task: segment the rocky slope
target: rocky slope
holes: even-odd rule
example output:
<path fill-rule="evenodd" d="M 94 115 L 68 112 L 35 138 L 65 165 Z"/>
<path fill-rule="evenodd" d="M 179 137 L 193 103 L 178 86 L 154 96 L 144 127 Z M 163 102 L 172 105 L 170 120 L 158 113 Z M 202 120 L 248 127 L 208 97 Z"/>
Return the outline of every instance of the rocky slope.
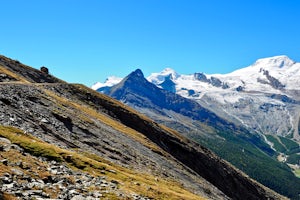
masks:
<path fill-rule="evenodd" d="M 105 184 L 111 191 L 117 186 L 121 190 L 112 191 L 114 198 L 123 199 L 127 198 L 184 199 L 200 199 L 204 198 L 213 199 L 284 199 L 280 195 L 252 180 L 226 162 L 216 156 L 208 150 L 181 136 L 176 132 L 158 124 L 115 100 L 81 85 L 68 84 L 38 70 L 33 69 L 20 63 L 1 56 L 0 63 L 0 73 L 2 78 L 0 100 L 0 124 L 5 126 L 0 129 L 1 136 L 7 138 L 0 153 L 2 158 L 1 169 L 2 191 L 17 196 L 21 193 L 27 192 L 28 196 L 37 196 L 67 199 L 69 195 L 93 198 L 102 194 L 96 182 L 105 183 L 106 179 L 113 179 L 112 184 Z M 73 179 L 73 183 L 67 184 L 59 178 L 46 183 L 37 173 L 46 171 L 50 173 L 55 172 L 51 179 L 55 179 L 60 173 L 65 173 Z M 32 166 L 23 168 L 24 156 L 29 156 L 25 159 L 32 159 L 39 167 Z M 95 189 L 90 193 L 77 189 L 86 183 Z M 60 190 L 53 195 L 46 192 L 55 184 Z M 22 186 L 23 178 L 25 184 L 37 185 L 34 191 Z M 77 184 L 80 176 L 84 176 L 88 181 Z M 23 162 L 18 164 L 12 154 L 18 156 Z M 17 145 L 16 150 L 12 148 L 10 142 Z M 104 173 L 108 176 L 102 179 L 98 177 Z M 23 130 L 8 128 L 12 126 Z M 22 173 L 26 174 L 30 177 L 23 177 Z M 11 190 L 11 185 L 18 187 Z M 41 193 L 40 188 L 44 188 Z"/>
<path fill-rule="evenodd" d="M 44 157 L 37 157 L 25 152 L 23 148 L 15 144 L 12 144 L 10 140 L 0 137 L 1 159 L 1 175 L 0 179 L 2 183 L 1 190 L 5 195 L 3 196 L 18 197 L 21 199 L 29 199 L 38 198 L 47 199 L 51 198 L 64 199 L 99 199 L 99 197 L 109 196 L 106 194 L 118 194 L 124 196 L 128 195 L 118 188 L 118 182 L 114 180 L 108 181 L 106 175 L 98 176 L 93 176 L 86 172 L 75 170 L 60 162 L 53 160 L 49 160 Z M 148 199 L 134 194 L 131 195 L 137 199 Z"/>

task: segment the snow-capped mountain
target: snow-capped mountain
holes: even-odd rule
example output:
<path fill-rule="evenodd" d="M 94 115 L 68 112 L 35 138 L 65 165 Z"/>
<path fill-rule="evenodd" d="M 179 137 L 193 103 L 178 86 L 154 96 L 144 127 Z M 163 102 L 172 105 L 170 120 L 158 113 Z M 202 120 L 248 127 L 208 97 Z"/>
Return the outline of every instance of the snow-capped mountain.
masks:
<path fill-rule="evenodd" d="M 173 69 L 167 68 L 158 73 L 153 73 L 146 79 L 160 88 L 176 93 L 184 97 L 194 100 L 219 115 L 233 122 L 241 124 L 258 133 L 286 136 L 290 136 L 299 139 L 300 113 L 300 63 L 297 63 L 286 56 L 277 56 L 273 57 L 260 59 L 250 66 L 240 69 L 228 74 L 214 74 L 210 75 L 202 73 L 196 73 L 189 75 L 181 75 L 175 72 Z M 97 88 L 94 84 L 93 88 L 102 92 L 104 87 L 112 87 L 112 81 L 108 81 Z M 122 79 L 114 79 L 116 85 Z"/>
<path fill-rule="evenodd" d="M 300 69 L 300 63 L 297 63 L 285 56 L 278 56 L 274 57 L 259 59 L 252 65 L 246 68 L 240 69 L 228 74 L 219 74 L 207 75 L 203 73 L 195 73 L 191 75 L 178 75 L 174 70 L 168 69 L 164 70 L 160 73 L 153 73 L 147 79 L 161 88 L 164 81 L 173 82 L 176 88 L 176 93 L 184 97 L 196 100 L 197 102 L 216 113 L 232 121 L 240 123 L 257 132 L 267 134 L 273 134 L 285 136 L 289 135 L 299 139 L 299 133 L 298 129 L 299 123 L 299 115 L 300 111 L 299 107 Z"/>
<path fill-rule="evenodd" d="M 179 75 L 173 69 L 168 68 L 159 73 L 152 73 L 147 79 L 154 84 L 158 85 L 164 82 L 165 78 L 171 75 L 171 79 L 176 85 L 176 91 L 182 95 L 188 97 L 192 93 L 216 91 L 231 90 L 238 90 L 262 92 L 268 91 L 274 93 L 282 93 L 282 90 L 298 90 L 300 86 L 300 64 L 293 61 L 286 56 L 275 56 L 277 57 L 266 58 L 257 60 L 254 64 L 248 67 L 240 69 L 228 74 L 217 74 L 209 75 L 202 73 L 195 73 L 191 75 Z"/>
<path fill-rule="evenodd" d="M 298 166 L 300 155 L 299 145 L 300 141 L 299 133 L 300 127 L 300 64 L 293 61 L 286 56 L 258 59 L 254 64 L 227 74 L 216 74 L 210 75 L 202 73 L 196 73 L 188 75 L 180 74 L 169 68 L 157 73 L 152 73 L 149 77 L 145 78 L 141 70 L 137 69 L 123 79 L 112 79 L 116 82 L 107 80 L 100 88 L 92 87 L 98 91 L 106 94 L 120 101 L 151 118 L 159 124 L 163 124 L 176 130 L 187 137 L 211 149 L 250 175 L 263 178 L 259 180 L 272 188 L 274 182 L 280 183 L 282 179 L 277 177 L 284 171 L 290 173 L 292 172 L 288 167 L 282 168 L 282 162 L 286 162 L 291 166 Z M 282 155 L 277 162 L 273 159 L 278 154 Z"/>
<path fill-rule="evenodd" d="M 265 89 L 276 89 L 299 89 L 300 83 L 300 64 L 293 61 L 286 56 L 276 56 L 276 57 L 260 59 L 258 60 L 252 65 L 246 68 L 235 71 L 224 76 L 227 78 L 228 83 L 234 87 L 243 86 L 246 90 L 251 91 L 255 90 L 260 91 L 265 91 Z"/>
<path fill-rule="evenodd" d="M 158 86 L 164 82 L 166 78 L 172 80 L 176 85 L 176 92 L 181 91 L 182 96 L 187 96 L 189 93 L 183 90 L 193 90 L 196 92 L 207 92 L 213 90 L 225 89 L 232 90 L 238 90 L 262 92 L 268 91 L 275 93 L 282 93 L 282 90 L 299 90 L 300 86 L 300 63 L 297 63 L 286 56 L 276 56 L 268 58 L 258 59 L 253 65 L 240 69 L 228 74 L 214 74 L 210 75 L 202 73 L 195 73 L 191 75 L 180 75 L 171 68 L 167 68 L 158 73 L 153 73 L 146 79 L 150 82 Z M 107 78 L 104 83 L 97 82 L 91 87 L 96 90 L 102 87 L 112 86 L 120 82 L 123 78 L 112 76 Z"/>

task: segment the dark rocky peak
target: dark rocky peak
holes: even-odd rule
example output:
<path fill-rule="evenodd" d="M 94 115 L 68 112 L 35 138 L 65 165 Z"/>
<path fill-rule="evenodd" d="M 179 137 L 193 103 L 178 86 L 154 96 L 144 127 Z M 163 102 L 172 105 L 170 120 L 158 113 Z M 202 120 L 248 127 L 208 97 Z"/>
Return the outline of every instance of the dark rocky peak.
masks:
<path fill-rule="evenodd" d="M 223 83 L 220 79 L 217 78 L 212 76 L 211 78 L 207 78 L 205 74 L 203 73 L 194 73 L 194 78 L 199 81 L 208 83 L 216 87 L 221 87 L 224 89 L 230 88 L 229 87 L 227 83 Z"/>
<path fill-rule="evenodd" d="M 136 69 L 136 70 L 132 72 L 129 76 L 134 76 L 144 78 L 144 74 L 143 73 L 140 69 Z"/>
<path fill-rule="evenodd" d="M 217 87 L 221 87 L 222 85 L 222 81 L 215 77 L 211 77 L 210 82 L 213 86 Z"/>
<path fill-rule="evenodd" d="M 118 84 L 116 85 L 123 85 L 125 83 L 129 84 L 144 83 L 146 81 L 147 81 L 144 76 L 143 72 L 139 69 L 136 69 L 136 70 L 132 72 L 127 76 Z"/>
<path fill-rule="evenodd" d="M 287 102 L 293 104 L 300 104 L 300 101 L 298 101 L 292 98 L 287 96 L 288 95 L 275 94 L 271 94 L 269 97 L 273 99 L 275 99 L 279 100 L 283 102 Z"/>
<path fill-rule="evenodd" d="M 121 81 L 121 83 L 124 82 L 122 83 L 126 82 L 135 83 L 143 82 L 147 81 L 148 82 L 145 78 L 143 73 L 140 69 L 136 69 L 136 70 L 132 72 Z"/>
<path fill-rule="evenodd" d="M 244 87 L 242 86 L 238 86 L 236 89 L 236 91 L 240 92 L 244 90 Z"/>
<path fill-rule="evenodd" d="M 222 89 L 226 89 L 229 88 L 228 84 L 223 82 L 219 79 L 215 77 L 211 77 L 209 81 L 209 83 L 216 87 L 222 87 Z"/>
<path fill-rule="evenodd" d="M 279 90 L 284 88 L 286 86 L 279 81 L 279 80 L 272 76 L 270 74 L 268 70 L 263 70 L 263 73 L 269 81 L 271 83 L 269 83 L 273 88 L 278 89 L 279 89 Z"/>
<path fill-rule="evenodd" d="M 121 100 L 121 97 L 127 96 L 128 93 L 132 95 L 137 94 L 144 94 L 146 90 L 147 92 L 148 90 L 147 95 L 153 95 L 151 91 L 155 91 L 156 86 L 146 80 L 141 70 L 137 69 L 131 73 L 126 77 L 119 83 L 110 88 L 111 89 L 107 91 L 104 93 L 110 96 L 119 100 Z"/>
<path fill-rule="evenodd" d="M 204 73 L 194 73 L 194 78 L 197 80 L 204 82 L 209 82 L 209 81 Z"/>
<path fill-rule="evenodd" d="M 163 82 L 160 84 L 159 85 L 164 89 L 170 92 L 175 93 L 176 93 L 176 90 L 175 85 L 176 85 L 172 80 L 172 74 L 171 74 L 166 77 L 165 78 L 164 82 Z"/>

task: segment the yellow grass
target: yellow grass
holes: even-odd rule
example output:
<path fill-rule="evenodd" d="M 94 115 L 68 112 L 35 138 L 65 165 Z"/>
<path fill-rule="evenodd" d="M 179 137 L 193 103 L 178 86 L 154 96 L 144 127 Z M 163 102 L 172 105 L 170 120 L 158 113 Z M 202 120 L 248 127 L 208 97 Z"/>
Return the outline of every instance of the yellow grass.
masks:
<path fill-rule="evenodd" d="M 29 81 L 24 78 L 24 77 L 17 74 L 4 67 L 0 65 L 0 73 L 3 73 L 8 75 L 14 78 L 18 81 L 25 82 L 25 83 L 29 83 Z"/>

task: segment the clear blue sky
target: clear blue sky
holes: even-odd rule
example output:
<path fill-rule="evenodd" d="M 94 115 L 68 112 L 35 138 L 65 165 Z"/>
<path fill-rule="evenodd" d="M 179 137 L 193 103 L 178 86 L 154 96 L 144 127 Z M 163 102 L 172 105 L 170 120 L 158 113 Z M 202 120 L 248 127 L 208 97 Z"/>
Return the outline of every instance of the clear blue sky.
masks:
<path fill-rule="evenodd" d="M 168 66 L 183 74 L 190 74 L 195 72 L 216 73 L 227 73 L 239 68 L 250 65 L 258 58 L 280 55 L 287 55 L 295 61 L 300 61 L 300 0 L 295 0 L 1 0 L 0 21 L 0 54 L 20 61 L 33 67 L 38 68 L 43 65 L 49 68 L 50 73 L 69 82 L 76 82 L 85 84 L 89 86 L 98 81 L 103 82 L 107 76 L 114 75 L 123 77 L 137 68 L 141 68 L 146 76 L 153 72 L 159 72 Z"/>

